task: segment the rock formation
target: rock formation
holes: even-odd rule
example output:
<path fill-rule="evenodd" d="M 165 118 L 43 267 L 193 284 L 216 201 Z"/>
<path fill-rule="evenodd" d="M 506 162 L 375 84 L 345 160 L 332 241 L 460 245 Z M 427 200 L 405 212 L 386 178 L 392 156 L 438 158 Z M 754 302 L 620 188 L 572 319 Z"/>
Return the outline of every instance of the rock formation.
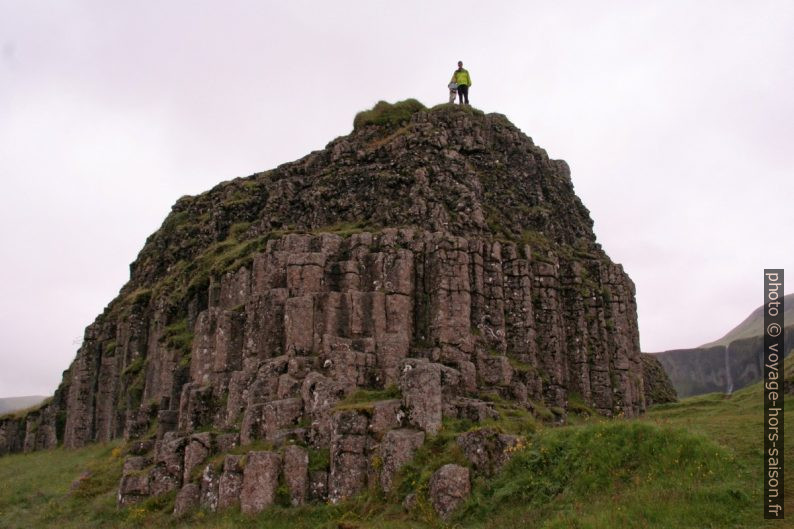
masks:
<path fill-rule="evenodd" d="M 647 353 L 640 354 L 643 370 L 645 401 L 646 405 L 669 403 L 677 401 L 677 393 L 670 379 L 656 355 Z"/>
<path fill-rule="evenodd" d="M 429 483 L 429 494 L 431 503 L 436 511 L 442 519 L 447 519 L 452 513 L 469 495 L 471 486 L 470 483 L 470 472 L 468 468 L 453 464 L 447 464 L 438 469 L 432 476 Z"/>
<path fill-rule="evenodd" d="M 200 505 L 212 510 L 239 504 L 244 512 L 256 512 L 273 503 L 282 489 L 294 505 L 309 501 L 340 501 L 369 486 L 390 487 L 394 476 L 427 437 L 437 434 L 447 416 L 481 421 L 498 415 L 486 397 L 490 394 L 531 410 L 535 402 L 564 411 L 572 393 L 602 415 L 637 416 L 645 407 L 633 282 L 596 244 L 589 213 L 574 193 L 567 163 L 553 160 L 503 116 L 445 104 L 435 109 L 377 114 L 375 119 L 360 119 L 351 135 L 335 139 L 324 149 L 270 171 L 226 182 L 201 195 L 179 199 L 159 230 L 150 237 L 131 268 L 131 279 L 85 333 L 84 341 L 53 399 L 33 414 L 0 420 L 0 452 L 48 448 L 60 443 L 69 448 L 123 437 L 131 442 L 118 499 L 123 506 L 149 496 L 178 490 L 176 509 L 178 515 Z M 468 481 L 468 469 L 451 468 L 433 482 L 445 516 L 461 492 L 447 490 L 450 479 Z M 400 104 L 380 108 L 400 111 Z"/>

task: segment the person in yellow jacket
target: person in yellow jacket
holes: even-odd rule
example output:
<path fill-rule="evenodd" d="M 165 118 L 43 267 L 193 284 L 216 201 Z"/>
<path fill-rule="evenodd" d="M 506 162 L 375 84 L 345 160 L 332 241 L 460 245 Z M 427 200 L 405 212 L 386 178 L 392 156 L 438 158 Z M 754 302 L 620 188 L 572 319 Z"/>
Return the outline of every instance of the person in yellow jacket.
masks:
<path fill-rule="evenodd" d="M 472 84 L 470 74 L 465 68 L 464 70 L 462 61 L 458 61 L 458 69 L 454 71 L 452 76 L 451 83 L 455 83 L 457 85 L 457 89 L 459 100 L 459 104 L 463 104 L 465 99 L 465 104 L 469 105 L 468 90 Z"/>

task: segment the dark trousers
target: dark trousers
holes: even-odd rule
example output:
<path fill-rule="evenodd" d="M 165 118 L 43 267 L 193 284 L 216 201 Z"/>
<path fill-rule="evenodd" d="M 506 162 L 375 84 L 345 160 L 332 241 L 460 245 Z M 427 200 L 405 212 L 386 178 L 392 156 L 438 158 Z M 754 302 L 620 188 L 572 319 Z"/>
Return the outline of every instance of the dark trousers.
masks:
<path fill-rule="evenodd" d="M 459 101 L 460 104 L 463 104 L 465 98 L 465 104 L 469 104 L 468 93 L 468 86 L 463 84 L 461 84 L 457 86 Z"/>

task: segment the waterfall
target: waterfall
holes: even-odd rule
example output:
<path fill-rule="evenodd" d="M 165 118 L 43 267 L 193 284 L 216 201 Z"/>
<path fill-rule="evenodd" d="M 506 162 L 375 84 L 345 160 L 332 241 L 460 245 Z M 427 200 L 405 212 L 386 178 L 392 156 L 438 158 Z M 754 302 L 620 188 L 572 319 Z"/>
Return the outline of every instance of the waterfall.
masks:
<path fill-rule="evenodd" d="M 726 379 L 726 395 L 731 395 L 733 391 L 733 384 L 731 372 L 730 359 L 729 348 L 729 344 L 724 346 L 725 349 L 724 354 L 725 361 Z"/>

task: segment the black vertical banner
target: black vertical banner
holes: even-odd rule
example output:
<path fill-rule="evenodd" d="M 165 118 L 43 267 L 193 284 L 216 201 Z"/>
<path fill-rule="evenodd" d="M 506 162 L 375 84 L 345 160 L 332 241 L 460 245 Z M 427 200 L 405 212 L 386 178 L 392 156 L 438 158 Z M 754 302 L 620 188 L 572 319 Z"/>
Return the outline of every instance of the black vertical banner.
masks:
<path fill-rule="evenodd" d="M 764 269 L 764 276 L 764 495 L 764 519 L 784 519 L 784 426 L 783 359 L 784 353 L 784 273 L 783 269 Z"/>

